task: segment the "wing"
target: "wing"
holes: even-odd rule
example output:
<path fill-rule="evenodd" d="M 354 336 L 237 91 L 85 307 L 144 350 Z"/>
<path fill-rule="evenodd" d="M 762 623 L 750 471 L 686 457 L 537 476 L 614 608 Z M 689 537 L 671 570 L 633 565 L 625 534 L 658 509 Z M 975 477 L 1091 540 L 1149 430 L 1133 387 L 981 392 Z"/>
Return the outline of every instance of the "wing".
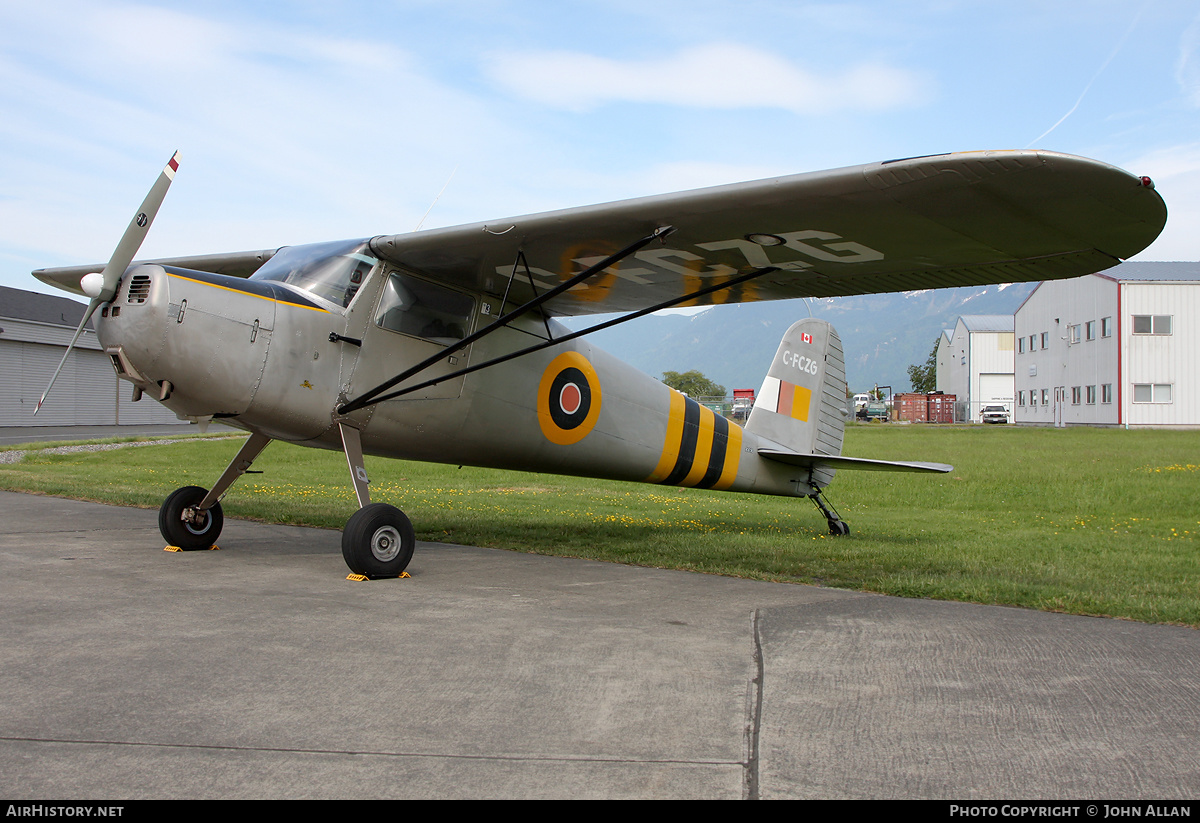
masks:
<path fill-rule="evenodd" d="M 552 313 L 567 315 L 642 309 L 770 264 L 781 270 L 703 301 L 730 302 L 860 294 L 1073 277 L 1108 268 L 1148 246 L 1165 225 L 1166 207 L 1147 180 L 1093 160 L 1046 152 L 1008 151 L 936 155 L 766 180 L 376 239 L 372 247 L 386 260 L 474 289 L 501 294 L 520 251 L 539 289 L 549 288 L 662 224 L 678 229 L 660 246 L 651 246 L 550 303 Z"/>
<path fill-rule="evenodd" d="M 132 265 L 152 264 L 165 265 L 239 277 L 248 277 L 275 254 L 276 249 L 258 251 L 215 254 L 135 261 Z M 85 274 L 102 270 L 103 265 L 88 265 L 40 269 L 32 272 L 33 276 L 51 286 L 82 296 L 86 296 L 79 284 Z"/>
<path fill-rule="evenodd" d="M 383 259 L 443 281 L 500 296 L 515 269 L 512 300 L 531 297 L 530 278 L 543 292 L 663 224 L 677 229 L 663 244 L 648 247 L 546 304 L 552 314 L 571 315 L 644 309 L 770 265 L 779 270 L 697 302 L 716 303 L 859 294 L 1073 277 L 1108 268 L 1149 246 L 1165 225 L 1166 206 L 1147 180 L 1096 161 L 1037 150 L 932 155 L 473 224 L 376 238 L 371 246 Z M 211 256 L 226 266 L 220 273 L 248 274 L 272 252 Z M 93 269 L 85 266 L 34 272 L 42 280 L 60 285 Z M 203 257 L 155 261 L 210 271 Z"/>

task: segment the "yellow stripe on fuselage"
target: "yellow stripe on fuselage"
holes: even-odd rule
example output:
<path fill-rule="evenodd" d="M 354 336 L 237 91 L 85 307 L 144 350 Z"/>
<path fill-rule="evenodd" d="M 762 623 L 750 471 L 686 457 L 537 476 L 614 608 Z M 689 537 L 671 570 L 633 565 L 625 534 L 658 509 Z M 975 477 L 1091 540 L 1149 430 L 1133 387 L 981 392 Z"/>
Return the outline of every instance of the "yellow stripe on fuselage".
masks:
<path fill-rule="evenodd" d="M 714 414 L 711 409 L 701 406 L 699 428 L 692 468 L 680 483 L 680 485 L 691 487 L 699 483 L 707 472 L 712 454 L 712 450 L 714 435 Z"/>
<path fill-rule="evenodd" d="M 670 400 L 667 428 L 663 450 L 658 464 L 646 482 L 660 482 L 669 475 L 676 462 L 682 434 L 686 400 L 683 394 L 669 388 Z"/>
<path fill-rule="evenodd" d="M 737 477 L 743 437 L 743 431 L 741 427 L 731 421 L 729 427 L 724 465 L 721 476 L 712 487 L 717 490 L 725 490 L 731 487 Z"/>
<path fill-rule="evenodd" d="M 660 460 L 645 482 L 672 484 L 689 487 L 729 489 L 737 479 L 744 432 L 737 424 L 718 416 L 710 409 L 700 405 L 671 389 L 666 429 Z M 717 434 L 722 429 L 725 433 L 724 443 L 718 440 Z"/>
<path fill-rule="evenodd" d="M 206 286 L 277 303 L 290 306 L 312 310 L 324 313 L 329 313 L 328 310 L 314 306 L 310 306 L 279 299 L 256 294 L 246 291 L 223 286 L 205 281 L 192 278 L 170 272 L 166 273 L 171 277 Z"/>

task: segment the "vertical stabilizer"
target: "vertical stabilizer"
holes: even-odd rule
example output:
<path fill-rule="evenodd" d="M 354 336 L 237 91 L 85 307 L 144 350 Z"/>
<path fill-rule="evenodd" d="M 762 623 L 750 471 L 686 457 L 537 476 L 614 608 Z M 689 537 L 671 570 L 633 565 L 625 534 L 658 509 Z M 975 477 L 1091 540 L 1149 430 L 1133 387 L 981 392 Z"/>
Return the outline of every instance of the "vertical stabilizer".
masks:
<path fill-rule="evenodd" d="M 793 324 L 785 334 L 762 386 L 746 426 L 747 430 L 802 455 L 841 455 L 847 404 L 844 358 L 841 342 L 834 328 L 826 321 L 809 318 Z M 813 482 L 822 487 L 833 479 L 834 469 L 819 465 L 813 472 Z"/>

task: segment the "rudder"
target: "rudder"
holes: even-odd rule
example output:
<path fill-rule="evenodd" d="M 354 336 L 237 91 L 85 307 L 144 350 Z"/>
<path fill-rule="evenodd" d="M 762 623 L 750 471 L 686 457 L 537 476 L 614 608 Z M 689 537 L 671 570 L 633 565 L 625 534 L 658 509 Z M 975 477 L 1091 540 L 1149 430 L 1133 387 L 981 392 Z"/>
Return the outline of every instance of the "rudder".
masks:
<path fill-rule="evenodd" d="M 822 319 L 806 318 L 792 325 L 784 335 L 746 424 L 746 430 L 798 453 L 812 455 L 841 455 L 847 404 L 844 356 L 840 339 L 832 325 Z M 812 480 L 821 488 L 832 480 L 835 470 L 826 466 L 814 467 Z"/>

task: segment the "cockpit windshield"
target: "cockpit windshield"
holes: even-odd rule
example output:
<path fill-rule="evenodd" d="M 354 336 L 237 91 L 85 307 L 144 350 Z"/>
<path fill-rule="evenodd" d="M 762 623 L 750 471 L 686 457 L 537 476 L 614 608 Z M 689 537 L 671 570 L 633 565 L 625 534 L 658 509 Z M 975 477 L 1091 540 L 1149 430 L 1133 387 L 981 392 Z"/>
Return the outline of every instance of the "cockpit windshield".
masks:
<path fill-rule="evenodd" d="M 368 274 L 378 261 L 370 252 L 368 240 L 351 240 L 283 247 L 249 279 L 267 280 L 285 283 L 306 291 L 343 308 L 348 306 Z"/>

